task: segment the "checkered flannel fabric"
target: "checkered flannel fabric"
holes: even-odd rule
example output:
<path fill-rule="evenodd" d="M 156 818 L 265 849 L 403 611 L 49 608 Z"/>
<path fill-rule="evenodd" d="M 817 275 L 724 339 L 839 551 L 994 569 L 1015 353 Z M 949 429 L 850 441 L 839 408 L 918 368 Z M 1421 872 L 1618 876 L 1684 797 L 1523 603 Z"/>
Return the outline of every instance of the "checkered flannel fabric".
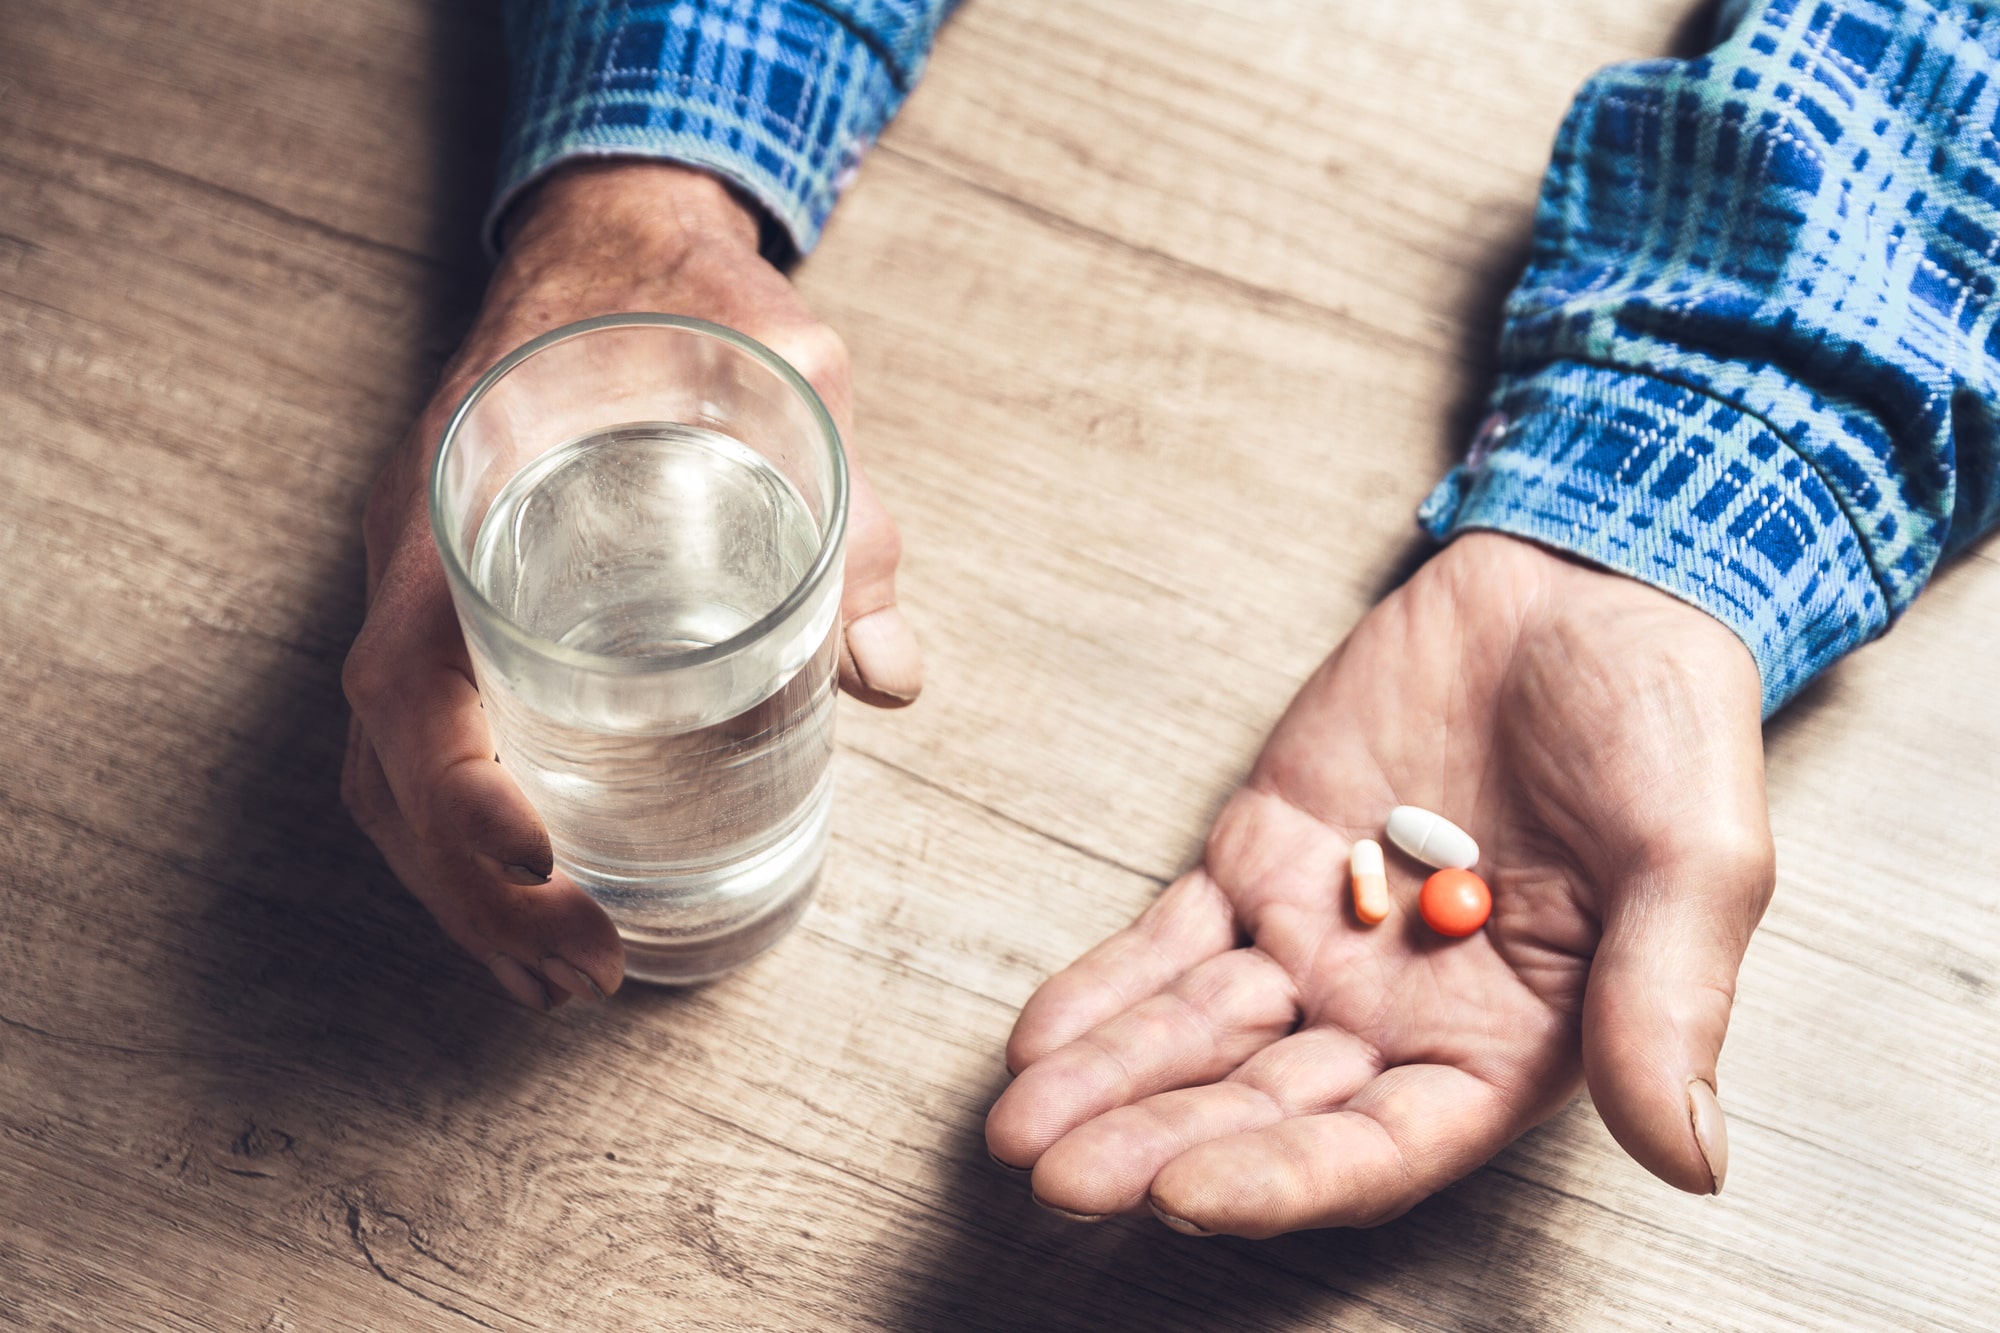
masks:
<path fill-rule="evenodd" d="M 2000 40 L 1994 7 L 1971 0 L 1725 0 L 1726 39 L 1706 58 L 1617 66 L 1588 83 L 1562 128 L 1541 196 L 1530 269 L 1509 303 L 1493 414 L 1470 456 L 1428 498 L 1419 518 L 1438 537 L 1476 528 L 1517 533 L 1635 576 L 1710 611 L 1747 642 L 1762 672 L 1766 711 L 1776 710 L 1823 667 L 1882 632 L 1925 584 L 1941 558 L 2000 520 Z M 801 252 L 810 249 L 851 171 L 911 87 L 952 0 L 507 0 L 514 83 L 497 217 L 518 190 L 559 162 L 587 154 L 652 154 L 714 169 L 760 201 Z"/>
<path fill-rule="evenodd" d="M 1530 268 L 1508 306 L 1494 412 L 1470 456 L 1428 498 L 1420 519 L 1436 536 L 1490 528 L 1532 538 L 1640 578 L 1713 613 L 1746 641 L 1761 668 L 1767 714 L 1835 659 L 1884 631 L 1924 586 L 1940 559 L 2000 519 L 2000 13 L 1988 4 L 1927 0 L 1733 0 L 1730 33 L 1707 58 L 1613 67 L 1587 84 L 1561 130 L 1539 203 Z"/>
<path fill-rule="evenodd" d="M 587 156 L 630 155 L 662 157 L 714 170 L 759 201 L 801 254 L 813 247 L 842 187 L 920 75 L 933 35 L 955 0 L 674 0 L 665 4 L 626 0 L 508 0 L 505 7 L 512 81 L 499 190 L 488 223 L 488 235 L 519 191 L 561 162 Z"/>

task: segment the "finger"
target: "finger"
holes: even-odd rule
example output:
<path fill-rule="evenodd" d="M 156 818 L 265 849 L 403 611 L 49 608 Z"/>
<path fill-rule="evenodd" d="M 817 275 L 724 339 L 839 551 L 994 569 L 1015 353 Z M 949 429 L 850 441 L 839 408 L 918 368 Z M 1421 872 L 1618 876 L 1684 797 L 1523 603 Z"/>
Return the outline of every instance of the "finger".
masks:
<path fill-rule="evenodd" d="M 1583 1020 L 1583 1051 L 1587 1082 L 1600 1115 L 1610 1132 L 1634 1159 L 1670 1184 L 1693 1193 L 1720 1193 L 1728 1167 L 1727 1128 L 1717 1094 L 1716 1063 L 1726 1035 L 1738 969 L 1775 877 L 1767 833 L 1741 850 L 1698 865 L 1691 862 L 1613 895 L 1586 989 Z"/>
<path fill-rule="evenodd" d="M 1188 1234 L 1224 1234 L 1260 1238 L 1306 1228 L 1375 1225 L 1400 1215 L 1432 1193 L 1477 1168 L 1532 1122 L 1532 1113 L 1515 1107 L 1490 1083 L 1446 1065 L 1407 1065 L 1388 1070 L 1373 1080 L 1340 1111 L 1286 1119 L 1268 1127 L 1199 1144 L 1167 1164 L 1151 1183 L 1150 1204 L 1167 1224 Z"/>
<path fill-rule="evenodd" d="M 350 753 L 343 785 L 350 809 L 400 881 L 415 895 L 454 942 L 485 964 L 515 999 L 532 1008 L 550 1009 L 572 995 L 598 1000 L 617 989 L 623 976 L 623 945 L 603 909 L 565 875 L 538 886 L 514 885 L 489 875 L 469 857 L 422 844 L 399 814 L 376 753 L 358 722 L 350 728 Z"/>
<path fill-rule="evenodd" d="M 902 707 L 915 700 L 923 686 L 922 654 L 915 636 L 896 601 L 895 577 L 901 553 L 900 536 L 863 472 L 856 468 L 851 474 L 848 546 L 842 602 L 844 633 L 841 672 L 842 687 L 861 700 L 881 707 Z"/>
<path fill-rule="evenodd" d="M 850 483 L 846 557 L 842 598 L 843 642 L 840 663 L 841 687 L 856 698 L 879 707 L 903 707 L 917 699 L 923 684 L 922 655 L 914 634 L 896 603 L 895 577 L 901 554 L 900 535 L 860 465 L 854 447 L 849 356 L 842 340 L 829 327 L 812 320 L 769 332 L 768 345 L 786 359 L 813 385 L 834 419 L 848 451 Z"/>
<path fill-rule="evenodd" d="M 1174 883 L 1129 927 L 1107 939 L 1041 985 L 1023 1008 L 1010 1036 L 1006 1056 L 1007 1068 L 1017 1073 L 1120 1012 L 1157 993 L 1195 965 L 1236 945 L 1233 908 L 1204 869 L 1195 869 Z"/>
<path fill-rule="evenodd" d="M 1256 1051 L 1288 1033 L 1297 1019 L 1296 995 L 1290 976 L 1263 952 L 1246 948 L 1215 956 L 1181 976 L 1169 989 L 1139 1003 L 1030 1066 L 1001 1096 L 987 1118 L 988 1150 L 1005 1165 L 1032 1165 L 1049 1146 L 1080 1125 L 1111 1110 L 1168 1089 L 1213 1081 L 1226 1075 Z"/>
<path fill-rule="evenodd" d="M 1170 1162 L 1199 1143 L 1269 1127 L 1289 1117 L 1321 1113 L 1342 1105 L 1380 1071 L 1374 1048 L 1350 1034 L 1329 1028 L 1314 1028 L 1291 1035 L 1259 1050 L 1224 1082 L 1166 1092 L 1111 1111 L 1078 1127 L 1044 1152 L 1034 1167 L 1033 1188 L 1038 1202 L 1072 1215 L 1091 1217 L 1144 1210 L 1154 1177 Z"/>
<path fill-rule="evenodd" d="M 1033 1166 L 1032 1189 L 1036 1202 L 1082 1221 L 1145 1209 L 1153 1180 L 1160 1169 L 1194 1145 L 1276 1124 L 1284 1115 L 1270 1097 L 1242 1083 L 1224 1081 L 1203 1086 L 1171 1090 L 1110 1111 L 1076 1128 L 1048 1148 Z"/>
<path fill-rule="evenodd" d="M 343 671 L 343 687 L 378 756 L 396 805 L 418 840 L 428 846 L 482 858 L 490 871 L 523 886 L 545 882 L 553 871 L 553 855 L 546 831 L 529 801 L 499 764 L 436 550 L 426 535 L 407 534 L 387 565 L 376 598 Z"/>

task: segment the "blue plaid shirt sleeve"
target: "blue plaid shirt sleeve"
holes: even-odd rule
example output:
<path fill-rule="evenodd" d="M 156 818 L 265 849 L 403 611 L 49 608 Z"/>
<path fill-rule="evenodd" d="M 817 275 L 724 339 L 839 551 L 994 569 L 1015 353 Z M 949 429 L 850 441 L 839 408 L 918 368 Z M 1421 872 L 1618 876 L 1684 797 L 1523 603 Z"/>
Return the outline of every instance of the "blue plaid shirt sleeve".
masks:
<path fill-rule="evenodd" d="M 761 204 L 799 254 L 812 249 L 842 187 L 920 76 L 933 36 L 955 0 L 505 0 L 511 83 L 499 185 L 485 231 L 490 246 L 503 213 L 522 190 L 562 162 L 593 156 L 654 156 L 712 170 Z"/>
<path fill-rule="evenodd" d="M 1419 518 L 1438 537 L 1484 528 L 1527 537 L 1644 580 L 1712 613 L 1745 640 L 1760 666 L 1767 715 L 1837 658 L 1883 632 L 1922 589 L 1940 560 L 2000 519 L 2000 16 L 1974 0 L 1733 0 L 1728 35 L 1707 58 L 1613 67 L 1587 84 L 1561 129 L 1539 203 L 1530 265 L 1506 312 L 1494 409 L 1468 456 L 1427 499 Z"/>

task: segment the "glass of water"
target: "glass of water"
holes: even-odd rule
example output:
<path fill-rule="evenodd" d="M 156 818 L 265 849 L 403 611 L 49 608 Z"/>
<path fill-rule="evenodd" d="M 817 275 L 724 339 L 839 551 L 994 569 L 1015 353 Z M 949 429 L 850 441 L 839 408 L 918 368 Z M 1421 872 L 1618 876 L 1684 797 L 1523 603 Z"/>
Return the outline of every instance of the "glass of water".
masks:
<path fill-rule="evenodd" d="M 626 313 L 552 330 L 506 357 L 473 387 L 447 427 L 432 474 L 432 523 L 501 761 L 545 820 L 558 865 L 607 909 L 625 941 L 628 977 L 682 984 L 712 978 L 759 954 L 799 919 L 813 891 L 828 840 L 837 655 L 848 476 L 838 431 L 812 387 L 777 355 L 743 335 L 696 319 Z"/>

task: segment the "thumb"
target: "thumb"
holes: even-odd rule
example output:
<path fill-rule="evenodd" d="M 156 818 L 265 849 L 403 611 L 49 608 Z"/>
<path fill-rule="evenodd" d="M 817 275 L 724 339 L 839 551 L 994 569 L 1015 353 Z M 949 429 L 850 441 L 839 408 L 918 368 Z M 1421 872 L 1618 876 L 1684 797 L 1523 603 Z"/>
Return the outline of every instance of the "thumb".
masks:
<path fill-rule="evenodd" d="M 824 324 L 809 322 L 768 333 L 768 345 L 803 375 L 820 395 L 840 432 L 850 463 L 847 544 L 841 612 L 843 625 L 840 670 L 840 686 L 852 696 L 877 707 L 900 708 L 915 701 L 923 685 L 923 658 L 916 637 L 897 604 L 895 580 L 902 550 L 899 533 L 859 463 L 854 447 L 850 370 L 847 350 L 840 337 Z"/>
<path fill-rule="evenodd" d="M 1728 1168 L 1727 1125 L 1717 1093 L 1716 1063 L 1725 1038 L 1742 957 L 1771 890 L 1774 874 L 1769 832 L 1761 829 L 1738 853 L 1687 858 L 1629 881 L 1608 898 L 1604 929 L 1591 970 L 1584 1003 L 1583 1050 L 1588 1087 L 1605 1126 L 1632 1157 L 1660 1178 L 1689 1193 L 1720 1193 Z"/>
<path fill-rule="evenodd" d="M 842 602 L 844 630 L 840 685 L 851 695 L 877 707 L 898 708 L 913 702 L 923 687 L 922 649 L 896 602 L 895 575 L 902 545 L 895 528 L 862 471 L 852 471 L 849 542 Z"/>

